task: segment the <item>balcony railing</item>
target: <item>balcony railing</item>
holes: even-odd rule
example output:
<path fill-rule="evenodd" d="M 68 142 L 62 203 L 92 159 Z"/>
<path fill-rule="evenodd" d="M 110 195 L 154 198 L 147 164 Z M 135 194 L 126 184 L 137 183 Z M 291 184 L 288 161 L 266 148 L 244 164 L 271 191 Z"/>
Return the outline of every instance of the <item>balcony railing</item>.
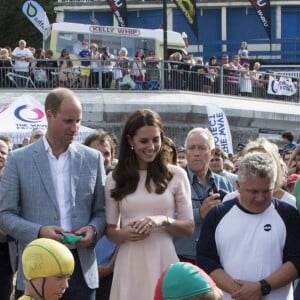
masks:
<path fill-rule="evenodd" d="M 300 103 L 299 98 L 299 85 L 300 71 L 251 71 L 243 69 L 238 70 L 227 68 L 198 65 L 190 65 L 177 61 L 156 61 L 156 63 L 147 63 L 145 68 L 134 73 L 129 64 L 126 67 L 118 65 L 117 60 L 111 61 L 112 65 L 109 68 L 107 60 L 105 66 L 101 66 L 101 61 L 93 62 L 92 68 L 81 68 L 79 60 L 72 60 L 74 67 L 62 68 L 47 67 L 48 60 L 36 60 L 32 66 L 26 71 L 19 72 L 13 64 L 9 67 L 0 67 L 0 88 L 5 89 L 16 89 L 20 88 L 35 89 L 51 89 L 57 87 L 66 87 L 72 89 L 101 90 L 131 90 L 134 92 L 156 92 L 160 90 L 174 90 L 192 92 L 210 93 L 227 95 L 240 96 L 251 98 L 259 98 L 295 102 Z M 289 96 L 279 96 L 273 93 L 268 92 L 270 75 L 275 79 L 272 88 L 275 93 L 281 84 L 278 80 L 281 78 L 287 78 L 287 84 L 286 89 L 292 89 L 296 92 Z"/>

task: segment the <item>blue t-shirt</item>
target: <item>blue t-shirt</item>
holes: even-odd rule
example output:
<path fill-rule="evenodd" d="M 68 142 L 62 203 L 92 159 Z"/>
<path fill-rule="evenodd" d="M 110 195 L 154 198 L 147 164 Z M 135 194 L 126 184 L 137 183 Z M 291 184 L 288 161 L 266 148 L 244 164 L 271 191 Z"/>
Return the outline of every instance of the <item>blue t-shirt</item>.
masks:
<path fill-rule="evenodd" d="M 83 58 L 91 56 L 91 51 L 87 49 L 82 49 L 79 53 L 79 57 Z M 90 66 L 90 61 L 86 60 L 82 60 L 84 61 L 81 61 L 81 66 Z"/>
<path fill-rule="evenodd" d="M 116 245 L 107 239 L 106 235 L 104 235 L 97 243 L 95 248 L 96 252 L 97 261 L 97 265 L 104 265 L 108 264 L 110 260 L 116 249 Z"/>

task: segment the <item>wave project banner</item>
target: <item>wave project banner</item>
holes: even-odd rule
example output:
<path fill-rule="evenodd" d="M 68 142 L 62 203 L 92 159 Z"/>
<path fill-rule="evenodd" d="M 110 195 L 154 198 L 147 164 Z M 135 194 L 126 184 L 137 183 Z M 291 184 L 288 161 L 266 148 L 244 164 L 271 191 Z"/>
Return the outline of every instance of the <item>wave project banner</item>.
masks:
<path fill-rule="evenodd" d="M 126 0 L 107 0 L 107 2 L 110 6 L 113 13 L 117 19 L 118 21 L 119 27 L 128 27 L 127 12 L 127 5 Z"/>
<path fill-rule="evenodd" d="M 206 106 L 207 113 L 208 117 L 208 121 L 211 132 L 214 138 L 215 143 L 216 147 L 223 149 L 226 153 L 234 153 L 233 150 L 232 140 L 230 128 L 227 118 L 224 112 L 220 107 L 216 105 L 211 103 L 207 103 Z"/>
<path fill-rule="evenodd" d="M 198 26 L 196 10 L 196 1 L 194 0 L 174 0 L 174 1 L 178 8 L 183 14 L 186 20 L 190 26 L 194 33 L 197 38 L 198 38 Z"/>
<path fill-rule="evenodd" d="M 270 40 L 271 40 L 271 13 L 270 0 L 249 0 L 255 10 L 265 29 Z"/>
<path fill-rule="evenodd" d="M 291 78 L 280 77 L 279 79 L 274 78 L 273 76 L 269 76 L 268 89 L 267 93 L 270 94 L 275 95 L 294 96 L 292 95 L 296 94 L 296 88 Z"/>

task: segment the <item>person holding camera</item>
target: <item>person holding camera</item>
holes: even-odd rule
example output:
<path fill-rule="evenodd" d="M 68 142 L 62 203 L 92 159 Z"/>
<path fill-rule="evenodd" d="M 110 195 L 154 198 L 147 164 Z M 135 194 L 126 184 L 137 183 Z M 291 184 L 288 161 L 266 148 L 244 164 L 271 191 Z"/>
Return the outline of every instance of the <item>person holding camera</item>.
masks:
<path fill-rule="evenodd" d="M 113 64 L 114 56 L 114 55 L 109 52 L 109 48 L 106 46 L 102 48 L 102 52 L 100 56 L 101 65 L 102 71 L 102 88 L 105 89 L 110 89 L 113 77 L 113 70 L 114 62 Z"/>
<path fill-rule="evenodd" d="M 231 192 L 233 189 L 227 179 L 212 172 L 209 167 L 210 158 L 215 154 L 215 146 L 214 137 L 208 129 L 200 128 L 193 128 L 188 134 L 185 143 L 186 155 L 187 163 L 186 170 L 191 187 L 192 202 L 195 225 L 195 229 L 191 238 L 175 238 L 174 241 L 177 254 L 181 261 L 185 261 L 195 263 L 197 237 L 199 236 L 203 220 L 210 209 L 220 203 L 226 192 Z"/>

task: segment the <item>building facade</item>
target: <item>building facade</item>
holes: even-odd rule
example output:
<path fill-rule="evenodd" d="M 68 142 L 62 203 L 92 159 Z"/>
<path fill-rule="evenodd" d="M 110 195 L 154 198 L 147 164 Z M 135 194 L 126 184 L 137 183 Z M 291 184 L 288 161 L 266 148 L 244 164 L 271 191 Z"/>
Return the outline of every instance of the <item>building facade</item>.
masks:
<path fill-rule="evenodd" d="M 289 63 L 298 64 L 300 60 L 300 1 L 282 1 L 271 0 L 271 39 L 269 39 L 265 29 L 249 1 L 214 1 L 196 0 L 197 12 L 198 37 L 194 34 L 181 12 L 171 0 L 167 0 L 167 16 L 168 30 L 187 33 L 189 42 L 188 51 L 193 52 L 195 56 L 202 56 L 206 62 L 212 56 L 220 57 L 225 53 L 231 56 L 237 53 L 240 47 L 241 41 L 247 41 L 251 59 L 259 59 L 269 63 Z M 74 22 L 87 24 L 96 23 L 103 25 L 118 25 L 106 1 L 75 0 L 59 0 L 54 7 L 57 14 L 57 22 Z M 163 27 L 163 1 L 152 0 L 134 1 L 127 0 L 128 22 L 129 27 L 154 29 Z"/>

